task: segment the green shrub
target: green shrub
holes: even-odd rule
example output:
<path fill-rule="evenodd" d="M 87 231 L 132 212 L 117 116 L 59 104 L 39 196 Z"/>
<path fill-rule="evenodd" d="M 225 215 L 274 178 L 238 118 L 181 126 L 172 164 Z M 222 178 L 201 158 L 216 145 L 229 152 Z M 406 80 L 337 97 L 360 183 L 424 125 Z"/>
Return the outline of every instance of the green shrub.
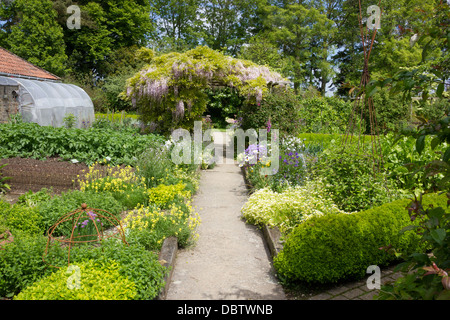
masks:
<path fill-rule="evenodd" d="M 52 197 L 52 189 L 42 188 L 42 189 L 36 192 L 31 191 L 31 190 L 26 193 L 19 196 L 17 201 L 16 204 L 21 204 L 29 207 L 33 207 L 38 205 L 39 203 L 49 201 Z"/>
<path fill-rule="evenodd" d="M 142 153 L 138 158 L 136 165 L 139 169 L 138 174 L 142 177 L 144 177 L 148 188 L 155 187 L 161 183 L 161 180 L 165 178 L 169 172 L 173 170 L 175 166 L 171 159 L 171 155 L 168 149 L 164 147 L 158 148 L 149 148 Z"/>
<path fill-rule="evenodd" d="M 273 129 L 278 129 L 281 133 L 285 133 L 294 135 L 299 132 L 300 126 L 299 117 L 296 116 L 299 106 L 298 100 L 293 90 L 285 88 L 274 88 L 272 92 L 264 97 L 260 105 L 248 104 L 244 105 L 242 109 L 239 113 L 239 116 L 243 118 L 242 127 L 246 130 L 251 128 L 257 130 L 260 128 L 266 128 L 268 120 L 270 119 Z"/>
<path fill-rule="evenodd" d="M 384 266 L 397 259 L 380 248 L 391 245 L 399 251 L 407 254 L 421 249 L 419 238 L 414 232 L 408 231 L 401 235 L 399 233 L 401 229 L 411 224 L 410 218 L 406 209 L 411 200 L 401 199 L 375 208 L 350 214 L 339 214 L 314 217 L 295 228 L 290 234 L 282 250 L 274 260 L 274 265 L 280 277 L 286 281 L 294 281 L 298 280 L 315 283 L 328 283 L 348 279 L 363 278 L 369 265 Z M 442 195 L 431 194 L 424 197 L 424 205 L 445 206 L 448 199 Z"/>
<path fill-rule="evenodd" d="M 432 137 L 428 136 L 424 139 L 424 147 L 420 155 L 416 150 L 416 143 L 414 138 L 406 136 L 398 137 L 392 134 L 384 135 L 380 140 L 380 146 L 383 156 L 384 167 L 388 174 L 390 179 L 396 182 L 397 186 L 402 189 L 409 190 L 420 190 L 424 192 L 435 192 L 438 188 L 439 181 L 443 181 L 444 174 L 426 175 L 424 168 L 427 164 L 439 159 L 445 152 L 446 144 L 440 145 L 432 149 L 431 145 Z"/>
<path fill-rule="evenodd" d="M 43 277 L 57 270 L 54 268 L 50 268 L 43 262 L 42 257 L 46 247 L 47 237 L 41 236 L 31 236 L 21 233 L 15 233 L 13 242 L 3 246 L 0 252 L 0 297 L 11 297 Z M 60 247 L 55 247 L 47 258 L 54 263 L 64 263 L 64 259 L 67 264 L 67 255 Z"/>
<path fill-rule="evenodd" d="M 129 245 L 118 242 L 114 239 L 110 239 L 102 242 L 102 246 L 98 247 L 94 247 L 87 245 L 73 247 L 71 251 L 71 263 L 76 264 L 88 260 L 94 260 L 98 262 L 106 263 L 111 260 L 116 261 L 120 266 L 119 271 L 122 276 L 126 277 L 135 283 L 137 292 L 135 299 L 141 300 L 154 299 L 165 285 L 164 276 L 166 275 L 167 269 L 160 264 L 156 253 L 146 250 L 142 245 L 134 244 Z"/>
<path fill-rule="evenodd" d="M 312 97 L 314 98 L 309 98 L 300 100 L 300 104 L 301 106 L 298 111 L 298 116 L 300 120 L 300 132 L 305 133 L 344 133 L 347 127 L 348 120 L 351 112 L 352 107 L 351 104 L 337 98 Z"/>
<path fill-rule="evenodd" d="M 118 201 L 109 193 L 82 192 L 77 190 L 64 192 L 59 196 L 55 196 L 49 201 L 40 203 L 37 207 L 42 218 L 44 229 L 47 230 L 55 224 L 64 215 L 81 208 L 81 203 L 86 203 L 89 208 L 102 209 L 107 211 L 118 218 L 123 208 L 120 202 Z M 70 234 L 72 226 L 71 221 L 61 223 L 52 235 L 56 236 L 66 235 Z M 103 228 L 107 228 L 113 226 L 110 224 L 105 224 Z"/>
<path fill-rule="evenodd" d="M 337 145 L 341 145 L 346 138 L 346 134 L 342 134 L 312 133 L 301 133 L 297 135 L 297 137 L 304 140 L 305 148 L 316 148 L 321 151 L 326 149 Z M 371 136 L 365 135 L 363 137 L 363 141 L 367 143 L 371 142 Z M 357 137 L 353 137 L 352 143 L 357 143 Z"/>
<path fill-rule="evenodd" d="M 279 227 L 282 232 L 286 234 L 299 224 L 314 216 L 342 213 L 336 206 L 322 191 L 322 186 L 320 182 L 312 181 L 303 186 L 290 187 L 280 192 L 275 192 L 267 188 L 258 190 L 252 194 L 244 205 L 241 210 L 243 216 L 247 222 L 258 225 L 262 224 L 266 224 Z"/>
<path fill-rule="evenodd" d="M 170 209 L 165 212 L 156 207 L 144 207 L 138 208 L 129 214 L 124 220 L 124 224 L 126 224 L 126 234 L 128 242 L 142 245 L 149 250 L 160 250 L 164 239 L 173 236 L 177 237 L 179 246 L 184 248 L 193 242 L 197 236 L 195 233 L 197 227 L 200 222 L 197 215 L 189 203 L 173 205 Z"/>
<path fill-rule="evenodd" d="M 167 269 L 160 264 L 156 253 L 148 251 L 141 245 L 127 245 L 112 239 L 102 241 L 102 246 L 82 245 L 72 246 L 70 256 L 70 263 L 78 265 L 88 260 L 94 260 L 105 264 L 112 260 L 120 264 L 120 274 L 135 283 L 137 293 L 134 299 L 152 299 L 156 297 L 165 283 L 164 279 Z M 12 297 L 37 281 L 57 271 L 58 269 L 47 265 L 42 258 L 46 248 L 47 236 L 28 236 L 21 233 L 15 236 L 14 242 L 5 245 L 0 252 L 0 297 Z M 62 267 L 68 266 L 68 247 L 63 248 L 59 246 L 52 246 L 47 253 L 45 261 L 53 266 Z"/>
<path fill-rule="evenodd" d="M 8 207 L 3 205 L 0 210 L 0 220 L 3 220 L 5 225 L 13 234 L 17 231 L 21 231 L 30 235 L 35 235 L 42 234 L 44 230 L 44 226 L 42 221 L 42 217 L 38 211 L 35 207 L 29 207 L 19 204 L 15 204 Z"/>
<path fill-rule="evenodd" d="M 325 186 L 325 190 L 337 206 L 342 210 L 349 212 L 364 210 L 377 205 L 399 199 L 402 195 L 398 192 L 397 187 L 392 180 L 387 179 L 386 173 L 382 171 L 377 172 L 372 156 L 369 151 L 361 149 L 357 150 L 356 146 L 349 146 L 344 149 L 338 145 L 329 148 L 322 152 L 316 164 L 313 168 L 313 176 L 323 180 Z"/>
<path fill-rule="evenodd" d="M 105 263 L 95 262 L 92 260 L 71 265 L 79 268 L 75 273 L 68 267 L 64 267 L 59 270 L 28 287 L 17 295 L 13 300 L 132 300 L 137 295 L 135 284 L 126 277 L 122 276 L 119 271 L 121 266 L 117 263 L 112 261 Z M 71 277 L 76 277 L 77 271 L 79 276 L 79 282 L 74 283 L 77 287 L 70 287 L 71 283 Z"/>

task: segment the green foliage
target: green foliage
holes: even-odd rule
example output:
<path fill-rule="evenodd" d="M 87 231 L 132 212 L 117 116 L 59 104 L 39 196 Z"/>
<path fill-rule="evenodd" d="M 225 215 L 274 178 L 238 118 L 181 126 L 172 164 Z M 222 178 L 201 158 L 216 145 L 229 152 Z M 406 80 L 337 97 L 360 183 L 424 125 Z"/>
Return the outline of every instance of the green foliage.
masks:
<path fill-rule="evenodd" d="M 367 267 L 371 265 L 384 266 L 398 258 L 379 248 L 391 245 L 405 254 L 409 254 L 417 250 L 423 252 L 424 246 L 420 243 L 420 239 L 415 233 L 410 231 L 400 235 L 398 231 L 411 224 L 410 218 L 405 208 L 410 201 L 406 199 L 401 199 L 371 209 L 350 214 L 331 214 L 312 218 L 296 227 L 290 234 L 282 250 L 274 260 L 274 265 L 280 277 L 286 281 L 294 281 L 298 280 L 315 283 L 323 283 L 336 282 L 347 279 L 360 279 L 365 276 Z M 434 194 L 424 197 L 424 203 L 436 206 L 441 206 L 446 203 L 445 197 Z"/>
<path fill-rule="evenodd" d="M 133 120 L 137 120 L 138 119 L 138 115 L 130 114 L 125 113 L 127 112 L 119 112 L 115 113 L 96 113 L 96 120 L 98 120 L 102 119 L 110 121 L 114 123 L 121 122 L 129 118 Z"/>
<path fill-rule="evenodd" d="M 441 152 L 440 157 L 422 166 L 424 174 L 422 180 L 425 184 L 431 178 L 438 175 L 443 176 L 437 186 L 446 193 L 448 202 L 429 207 L 424 198 L 416 196 L 407 208 L 412 221 L 419 221 L 419 226 L 408 226 L 404 230 L 413 230 L 429 248 L 430 254 L 418 251 L 408 256 L 406 262 L 400 266 L 405 275 L 394 283 L 383 286 L 379 296 L 380 299 L 404 299 L 449 300 L 450 280 L 448 273 L 450 266 L 450 213 L 448 209 L 450 201 L 449 187 L 450 175 L 449 165 L 450 161 L 450 131 L 448 125 L 450 121 L 450 117 L 446 116 L 438 121 L 423 122 L 415 132 L 410 133 L 415 139 L 415 146 L 418 153 L 423 154 L 425 147 L 425 141 L 428 136 L 432 136 L 431 145 L 432 150 L 442 147 L 445 151 Z M 398 250 L 393 247 L 394 252 Z M 410 272 L 412 270 L 417 272 Z"/>
<path fill-rule="evenodd" d="M 226 118 L 233 118 L 238 112 L 242 105 L 244 99 L 240 96 L 238 92 L 230 88 L 222 88 L 220 89 L 216 89 L 208 90 L 208 94 L 209 100 L 207 104 L 206 112 L 210 117 L 215 127 L 224 128 L 227 126 Z"/>
<path fill-rule="evenodd" d="M 0 251 L 0 297 L 11 297 L 43 277 L 52 273 L 56 269 L 50 268 L 43 262 L 42 257 L 46 248 L 47 238 L 41 235 L 31 236 L 21 233 L 14 235 L 14 241 L 2 247 Z M 62 248 L 55 247 L 48 257 L 53 261 L 64 261 L 64 253 Z M 67 264 L 67 255 L 65 258 Z"/>
<path fill-rule="evenodd" d="M 0 215 L 0 221 L 3 221 L 3 224 L 11 231 L 13 235 L 17 232 L 22 232 L 30 235 L 34 235 L 43 234 L 43 230 L 44 231 L 42 218 L 38 210 L 34 207 L 30 207 L 23 205 L 18 204 L 13 204 L 15 205 L 1 207 Z"/>
<path fill-rule="evenodd" d="M 296 115 L 300 107 L 298 100 L 293 90 L 286 88 L 275 88 L 263 98 L 260 105 L 257 105 L 249 103 L 245 104 L 238 116 L 243 117 L 242 128 L 246 130 L 250 128 L 257 129 L 267 127 L 267 123 L 269 119 L 272 124 L 272 128 L 279 130 L 281 134 L 286 134 L 295 135 L 299 130 L 300 126 L 299 119 Z"/>
<path fill-rule="evenodd" d="M 241 59 L 249 60 L 254 62 L 260 65 L 265 65 L 269 66 L 274 70 L 285 76 L 289 74 L 290 64 L 289 59 L 283 56 L 279 51 L 276 45 L 270 41 L 263 35 L 259 35 L 261 36 L 256 36 L 250 39 L 247 45 L 241 47 L 240 52 L 238 56 Z"/>
<path fill-rule="evenodd" d="M 271 6 L 267 8 L 269 13 L 264 23 L 268 31 L 266 33 L 267 37 L 276 44 L 278 48 L 282 48 L 283 54 L 290 58 L 291 69 L 290 76 L 293 81 L 295 89 L 299 89 L 300 85 L 313 84 L 317 84 L 323 95 L 326 91 L 324 86 L 328 81 L 332 73 L 331 66 L 327 59 L 329 45 L 331 38 L 336 31 L 333 27 L 333 22 L 329 18 L 323 7 L 310 5 L 299 3 L 288 2 L 281 6 Z"/>
<path fill-rule="evenodd" d="M 419 155 L 416 149 L 416 142 L 414 138 L 406 136 L 398 136 L 391 134 L 380 137 L 380 145 L 383 158 L 384 167 L 390 179 L 396 182 L 397 188 L 405 190 L 416 190 L 416 192 L 435 192 L 438 188 L 440 182 L 443 178 L 443 174 L 428 175 L 424 169 L 425 165 L 439 159 L 445 148 L 443 145 L 437 146 L 433 149 L 431 146 L 432 137 L 427 137 L 424 141 L 424 147 Z"/>
<path fill-rule="evenodd" d="M 448 114 L 450 114 L 450 102 L 448 97 L 448 93 L 443 95 L 443 99 L 434 99 L 431 101 L 426 103 L 422 103 L 418 105 L 415 111 L 415 115 L 420 119 L 426 119 L 427 121 L 434 122 L 438 121 L 444 117 Z"/>
<path fill-rule="evenodd" d="M 352 106 L 349 102 L 336 98 L 330 98 L 315 97 L 303 99 L 300 102 L 301 107 L 299 108 L 298 115 L 300 123 L 300 133 L 327 133 L 331 134 L 336 133 L 345 133 L 346 131 L 352 108 Z"/>
<path fill-rule="evenodd" d="M 10 2 L 10 6 L 1 4 L 0 13 L 1 20 L 7 20 L 6 27 L 8 35 L 2 44 L 4 46 L 12 52 L 34 64 L 60 76 L 64 74 L 67 70 L 66 62 L 68 58 L 65 51 L 63 29 L 56 21 L 57 14 L 52 8 L 52 1 L 48 0 L 16 0 Z"/>
<path fill-rule="evenodd" d="M 278 227 L 286 235 L 290 233 L 296 226 L 315 216 L 321 216 L 327 214 L 343 213 L 324 193 L 322 183 L 315 181 L 310 181 L 304 186 L 289 187 L 280 192 L 275 192 L 267 188 L 256 190 L 250 197 L 241 210 L 243 216 L 248 223 L 259 225 L 265 224 Z"/>
<path fill-rule="evenodd" d="M 407 261 L 397 266 L 397 271 L 402 270 L 405 274 L 392 284 L 387 284 L 383 286 L 378 297 L 380 299 L 393 300 L 397 299 L 408 300 L 450 300 L 450 280 L 447 272 L 450 266 L 450 238 L 449 234 L 450 226 L 450 214 L 448 207 L 442 203 L 437 206 L 428 206 L 421 200 L 416 199 L 409 205 L 408 210 L 412 220 L 418 220 L 420 225 L 413 225 L 405 227 L 402 231 L 409 230 L 414 230 L 421 238 L 426 243 L 428 248 L 432 248 L 430 254 L 423 252 L 416 252 L 407 257 Z M 397 248 L 394 248 L 394 252 L 397 252 Z M 446 197 L 450 199 L 448 193 Z M 448 210 L 444 210 L 445 206 Z"/>
<path fill-rule="evenodd" d="M 84 162 L 89 165 L 97 161 L 101 161 L 107 157 L 111 157 L 111 162 L 115 164 L 133 164 L 133 157 L 140 155 L 148 146 L 157 145 L 164 141 L 161 136 L 151 135 L 138 135 L 134 129 L 114 130 L 112 128 L 104 129 L 97 128 L 81 129 L 74 128 L 70 129 L 64 128 L 44 127 L 34 123 L 10 123 L 0 125 L 0 157 L 4 158 L 15 157 L 42 159 L 53 156 L 59 156 L 64 160 L 70 160 L 75 159 L 80 162 Z"/>
<path fill-rule="evenodd" d="M 146 183 L 148 187 L 154 187 L 158 186 L 162 179 L 167 176 L 167 173 L 174 169 L 174 163 L 171 161 L 169 149 L 161 147 L 163 148 L 149 148 L 142 153 L 139 157 L 136 163 L 137 167 L 139 167 L 139 175 L 145 178 Z"/>
<path fill-rule="evenodd" d="M 42 189 L 36 192 L 31 191 L 31 190 L 26 193 L 19 196 L 17 201 L 16 204 L 20 204 L 29 207 L 34 207 L 40 203 L 40 202 L 44 202 L 49 201 L 52 197 L 52 189 L 42 188 Z"/>
<path fill-rule="evenodd" d="M 320 156 L 319 159 L 313 169 L 313 176 L 323 179 L 326 191 L 337 205 L 341 209 L 348 212 L 364 210 L 365 209 L 398 199 L 400 196 L 397 191 L 397 187 L 392 181 L 388 180 L 384 171 L 377 172 L 377 164 L 373 159 L 369 151 L 361 149 L 351 145 L 344 148 L 340 145 L 325 150 Z"/>
<path fill-rule="evenodd" d="M 71 261 L 74 264 L 89 260 L 93 260 L 100 263 L 108 263 L 112 260 L 117 262 L 120 266 L 119 272 L 123 276 L 135 283 L 137 294 L 135 299 L 141 300 L 154 299 L 165 285 L 164 276 L 168 270 L 159 263 L 157 254 L 147 250 L 141 244 L 124 244 L 113 239 L 108 240 L 103 241 L 101 247 L 83 246 L 77 246 L 72 248 L 71 253 Z"/>
<path fill-rule="evenodd" d="M 74 114 L 68 113 L 63 119 L 64 124 L 66 128 L 73 128 L 77 121 L 77 120 Z"/>
<path fill-rule="evenodd" d="M 379 90 L 372 96 L 375 110 L 376 120 L 376 128 L 379 134 L 390 132 L 398 132 L 412 121 L 411 116 L 411 105 L 402 100 L 400 96 L 390 96 L 388 90 Z M 368 117 L 365 121 L 366 125 L 370 123 L 370 120 Z M 367 128 L 365 133 L 370 133 L 370 128 Z"/>
<path fill-rule="evenodd" d="M 89 208 L 102 209 L 107 211 L 117 218 L 118 218 L 123 209 L 122 204 L 118 201 L 109 193 L 84 192 L 76 190 L 64 192 L 59 196 L 55 196 L 49 201 L 39 203 L 37 207 L 39 213 L 42 218 L 42 222 L 46 231 L 51 227 L 64 215 L 81 208 L 81 204 L 86 203 Z M 53 233 L 54 236 L 68 236 L 72 230 L 72 221 L 66 221 L 58 226 Z M 111 222 L 107 223 L 105 222 L 103 227 L 107 228 L 112 226 Z"/>
<path fill-rule="evenodd" d="M 121 69 L 124 62 L 128 62 L 132 59 L 123 56 L 123 51 L 138 45 L 143 47 L 148 43 L 147 38 L 153 30 L 153 23 L 149 18 L 151 10 L 149 2 L 137 0 L 121 0 L 115 1 L 109 0 L 105 1 L 93 0 L 78 2 L 70 0 L 54 0 L 53 4 L 54 12 L 58 15 L 56 20 L 63 29 L 66 54 L 70 57 L 68 63 L 75 75 L 80 74 L 86 75 L 93 71 L 100 79 L 113 74 L 116 70 Z M 72 4 L 80 6 L 81 15 L 81 29 L 70 29 L 66 27 L 68 17 L 67 8 Z"/>
<path fill-rule="evenodd" d="M 89 245 L 80 245 L 71 247 L 71 263 L 77 265 L 83 264 L 89 260 L 93 260 L 100 265 L 108 265 L 115 261 L 118 265 L 121 279 L 126 278 L 135 284 L 136 294 L 134 299 L 152 299 L 156 297 L 164 285 L 164 277 L 167 271 L 159 262 L 156 254 L 146 250 L 140 245 L 128 245 L 110 239 L 102 242 L 101 246 L 96 247 Z M 36 287 L 36 282 L 50 275 L 58 270 L 45 264 L 42 259 L 48 238 L 44 236 L 29 236 L 21 233 L 15 236 L 14 242 L 5 245 L 0 252 L 0 297 L 12 297 L 30 286 Z M 56 266 L 67 267 L 68 247 L 52 246 L 46 256 L 46 261 Z M 119 279 L 113 278 L 109 283 L 113 284 Z M 102 284 L 114 291 L 107 282 Z M 70 274 L 67 274 L 64 283 L 66 283 Z M 82 273 L 81 282 L 84 279 Z"/>
<path fill-rule="evenodd" d="M 79 268 L 76 270 L 64 267 L 45 278 L 28 287 L 17 295 L 13 300 L 133 300 L 137 293 L 135 284 L 127 278 L 120 274 L 120 265 L 112 261 L 105 263 L 90 260 L 70 266 Z M 79 276 L 79 287 L 70 288 L 69 283 L 71 276 L 75 277 L 78 272 Z"/>

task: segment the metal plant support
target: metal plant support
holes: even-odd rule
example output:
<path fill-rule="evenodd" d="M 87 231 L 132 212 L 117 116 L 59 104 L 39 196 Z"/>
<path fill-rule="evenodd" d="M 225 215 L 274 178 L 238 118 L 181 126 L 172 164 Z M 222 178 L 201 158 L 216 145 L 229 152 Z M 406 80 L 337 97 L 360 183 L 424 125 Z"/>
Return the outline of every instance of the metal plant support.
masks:
<path fill-rule="evenodd" d="M 346 133 L 342 141 L 342 143 L 344 150 L 348 143 L 352 142 L 357 122 L 358 112 L 359 114 L 359 127 L 357 147 L 359 151 L 361 145 L 364 151 L 364 132 L 362 132 L 362 128 L 364 121 L 365 111 L 368 115 L 370 128 L 370 134 L 372 146 L 372 154 L 374 173 L 380 170 L 382 154 L 379 142 L 379 132 L 376 117 L 376 112 L 372 96 L 366 97 L 366 87 L 370 81 L 369 60 L 375 39 L 376 34 L 379 27 L 379 23 L 371 26 L 364 26 L 364 22 L 362 17 L 361 0 L 359 0 L 359 13 L 358 17 L 364 56 L 364 62 L 361 81 L 360 82 L 359 88 L 352 88 L 350 91 L 351 94 L 355 89 L 358 89 L 354 104 L 348 124 Z M 373 28 L 372 34 L 370 35 L 369 29 Z M 380 8 L 376 6 L 370 6 L 374 7 Z"/>
<path fill-rule="evenodd" d="M 70 252 L 73 245 L 90 243 L 94 245 L 97 244 L 101 244 L 102 240 L 109 238 L 115 238 L 124 243 L 128 244 L 125 239 L 125 234 L 120 221 L 106 210 L 90 208 L 89 209 L 85 203 L 83 203 L 80 208 L 61 217 L 48 231 L 48 238 L 46 248 L 42 258 L 45 263 L 56 268 L 60 268 L 47 262 L 46 259 L 50 248 L 54 246 L 68 247 L 68 265 L 70 265 Z M 52 234 L 65 222 L 72 222 L 71 233 L 69 237 L 56 237 Z M 89 223 L 92 227 L 91 228 L 93 232 L 89 234 L 78 234 L 78 231 L 86 220 L 84 227 Z M 107 230 L 104 229 L 102 221 L 104 222 L 108 221 L 114 226 Z"/>

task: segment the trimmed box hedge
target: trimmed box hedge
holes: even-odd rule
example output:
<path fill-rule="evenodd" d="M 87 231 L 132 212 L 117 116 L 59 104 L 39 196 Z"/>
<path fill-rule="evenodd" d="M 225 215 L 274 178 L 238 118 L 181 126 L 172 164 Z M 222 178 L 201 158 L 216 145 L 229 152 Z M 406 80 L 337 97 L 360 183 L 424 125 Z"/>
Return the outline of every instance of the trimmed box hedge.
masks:
<path fill-rule="evenodd" d="M 403 228 L 412 224 L 406 208 L 412 200 L 402 199 L 366 210 L 349 214 L 336 214 L 314 217 L 296 227 L 288 237 L 282 250 L 274 259 L 274 265 L 281 279 L 288 282 L 299 280 L 314 283 L 334 283 L 342 280 L 359 279 L 364 278 L 368 266 L 373 265 L 384 266 L 396 260 L 396 256 L 379 249 L 381 247 L 390 245 L 407 255 L 420 249 L 422 245 L 418 236 L 413 231 L 408 231 L 400 236 L 399 231 Z M 431 204 L 447 208 L 447 199 L 444 195 L 430 194 L 423 197 L 423 206 Z"/>

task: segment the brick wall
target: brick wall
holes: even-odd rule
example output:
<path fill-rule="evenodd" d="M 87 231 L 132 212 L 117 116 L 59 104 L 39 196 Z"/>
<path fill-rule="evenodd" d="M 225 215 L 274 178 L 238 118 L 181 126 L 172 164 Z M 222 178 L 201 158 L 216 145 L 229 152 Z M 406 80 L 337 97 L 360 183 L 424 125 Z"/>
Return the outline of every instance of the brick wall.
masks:
<path fill-rule="evenodd" d="M 18 108 L 19 104 L 17 95 L 19 91 L 19 86 L 0 86 L 0 124 L 8 121 L 10 116 L 15 114 L 18 112 Z"/>

